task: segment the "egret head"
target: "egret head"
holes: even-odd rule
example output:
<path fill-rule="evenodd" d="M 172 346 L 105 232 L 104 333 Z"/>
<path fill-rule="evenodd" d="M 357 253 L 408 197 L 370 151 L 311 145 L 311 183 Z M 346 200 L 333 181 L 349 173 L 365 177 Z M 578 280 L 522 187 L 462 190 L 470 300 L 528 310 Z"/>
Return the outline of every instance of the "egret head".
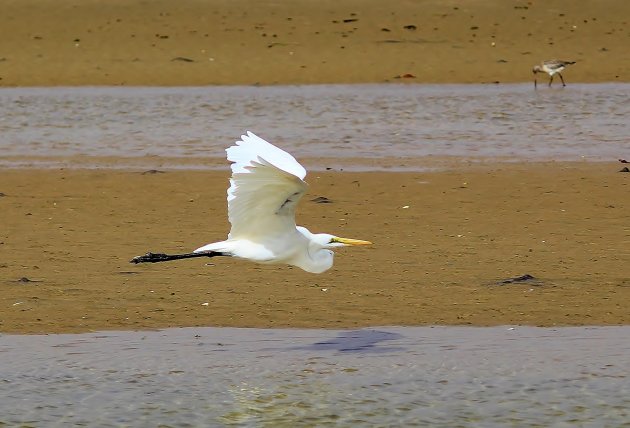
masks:
<path fill-rule="evenodd" d="M 302 227 L 297 227 L 310 241 L 310 246 L 323 249 L 347 246 L 369 245 L 373 243 L 369 241 L 338 237 L 330 234 L 321 233 L 319 234 L 314 234 Z"/>
<path fill-rule="evenodd" d="M 372 243 L 368 241 L 337 237 L 333 235 L 321 233 L 322 234 L 313 234 L 304 227 L 298 226 L 297 229 L 301 233 L 308 239 L 308 246 L 305 252 L 301 253 L 296 260 L 291 263 L 309 272 L 316 273 L 320 273 L 325 271 L 332 267 L 334 255 L 332 248 L 346 246 L 368 245 Z"/>
<path fill-rule="evenodd" d="M 533 74 L 540 73 L 538 72 L 543 72 L 543 71 L 540 65 L 535 65 L 537 66 L 534 66 L 532 70 Z"/>

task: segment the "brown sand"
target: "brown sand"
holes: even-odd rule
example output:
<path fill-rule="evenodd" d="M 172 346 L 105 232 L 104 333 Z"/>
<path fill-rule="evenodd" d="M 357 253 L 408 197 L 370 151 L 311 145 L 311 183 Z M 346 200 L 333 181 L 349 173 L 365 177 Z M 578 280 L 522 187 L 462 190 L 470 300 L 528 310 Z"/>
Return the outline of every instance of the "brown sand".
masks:
<path fill-rule="evenodd" d="M 567 82 L 630 81 L 630 25 L 630 2 L 626 0 L 577 1 L 573 0 L 476 0 L 460 1 L 438 0 L 411 1 L 371 0 L 189 0 L 185 1 L 167 0 L 4 0 L 0 17 L 0 86 L 65 85 L 181 85 L 393 82 L 519 82 L 532 80 L 531 67 L 542 60 L 557 58 L 579 61 L 564 73 Z"/>
<path fill-rule="evenodd" d="M 109 170 L 0 170 L 0 210 L 2 229 L 0 233 L 0 332 L 73 332 L 108 329 L 140 329 L 173 326 L 340 327 L 449 324 L 474 325 L 528 324 L 541 326 L 630 323 L 629 214 L 630 174 L 619 173 L 620 164 L 578 163 L 551 163 L 464 167 L 453 171 L 422 173 L 310 173 L 311 186 L 298 214 L 299 222 L 315 230 L 374 241 L 371 248 L 346 248 L 338 251 L 334 268 L 319 276 L 284 266 L 264 266 L 227 258 L 214 260 L 214 267 L 199 259 L 133 266 L 127 260 L 146 251 L 185 252 L 212 240 L 223 239 L 228 229 L 224 202 L 228 171 L 146 173 Z M 525 274 L 534 275 L 538 282 L 496 286 L 498 280 Z M 320 195 L 333 200 L 329 205 L 310 201 Z"/>
<path fill-rule="evenodd" d="M 557 163 L 470 167 L 438 173 L 315 173 L 310 176 L 311 192 L 301 209 L 299 220 L 313 229 L 375 241 L 373 248 L 340 249 L 334 269 L 319 276 L 282 266 L 261 266 L 230 259 L 217 260 L 211 268 L 198 259 L 159 265 L 130 266 L 127 259 L 147 251 L 188 251 L 201 244 L 224 237 L 228 229 L 225 210 L 226 172 L 170 172 L 156 175 L 110 170 L 0 170 L 0 332 L 57 332 L 178 326 L 349 327 L 372 325 L 465 324 L 484 325 L 507 324 L 554 325 L 617 324 L 629 323 L 628 174 L 617 173 L 618 164 Z M 623 0 L 468 1 L 302 0 L 259 1 L 247 0 L 107 0 L 6 0 L 0 14 L 0 86 L 103 85 L 183 85 L 394 82 L 531 82 L 531 67 L 543 59 L 559 58 L 579 61 L 564 73 L 568 82 L 630 81 L 629 21 L 630 2 Z M 529 273 L 538 279 L 534 284 L 495 285 L 499 280 Z M 317 204 L 307 199 L 328 196 L 333 204 Z"/>

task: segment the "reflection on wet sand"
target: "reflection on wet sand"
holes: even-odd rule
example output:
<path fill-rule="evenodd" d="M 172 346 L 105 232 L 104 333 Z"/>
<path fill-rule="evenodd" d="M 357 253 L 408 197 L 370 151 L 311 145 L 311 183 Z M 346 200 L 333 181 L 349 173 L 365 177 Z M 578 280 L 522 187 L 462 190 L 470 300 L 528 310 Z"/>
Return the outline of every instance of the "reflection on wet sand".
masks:
<path fill-rule="evenodd" d="M 0 410 L 0 423 L 43 426 L 63 420 L 65 424 L 99 426 L 132 424 L 184 426 L 238 425 L 243 426 L 450 426 L 476 424 L 481 426 L 583 424 L 619 426 L 628 420 L 630 403 L 627 372 L 630 350 L 628 327 L 576 328 L 551 329 L 516 327 L 473 328 L 442 327 L 406 328 L 383 327 L 357 330 L 273 330 L 193 328 L 146 332 L 114 332 L 73 335 L 23 336 L 0 336 L 2 376 Z"/>
<path fill-rule="evenodd" d="M 204 168 L 222 166 L 223 150 L 248 129 L 281 146 L 301 160 L 306 158 L 323 159 L 316 166 L 373 170 L 426 169 L 447 158 L 459 157 L 471 160 L 611 160 L 630 150 L 626 136 L 630 134 L 630 84 L 577 84 L 559 91 L 533 91 L 529 85 L 331 85 L 252 87 L 150 88 L 21 88 L 0 90 L 0 166 L 89 166 L 165 168 Z"/>

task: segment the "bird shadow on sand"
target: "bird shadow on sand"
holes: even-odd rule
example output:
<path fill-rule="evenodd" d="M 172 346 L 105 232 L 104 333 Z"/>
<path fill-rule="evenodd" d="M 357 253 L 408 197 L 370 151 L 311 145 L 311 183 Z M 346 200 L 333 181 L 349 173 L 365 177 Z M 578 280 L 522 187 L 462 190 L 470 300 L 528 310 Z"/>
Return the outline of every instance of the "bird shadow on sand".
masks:
<path fill-rule="evenodd" d="M 292 348 L 296 350 L 317 351 L 334 351 L 346 353 L 381 353 L 398 352 L 406 349 L 399 346 L 383 346 L 384 342 L 401 339 L 403 335 L 396 333 L 384 331 L 367 329 L 344 331 L 338 333 L 336 337 L 327 340 L 316 342 L 310 345 Z"/>

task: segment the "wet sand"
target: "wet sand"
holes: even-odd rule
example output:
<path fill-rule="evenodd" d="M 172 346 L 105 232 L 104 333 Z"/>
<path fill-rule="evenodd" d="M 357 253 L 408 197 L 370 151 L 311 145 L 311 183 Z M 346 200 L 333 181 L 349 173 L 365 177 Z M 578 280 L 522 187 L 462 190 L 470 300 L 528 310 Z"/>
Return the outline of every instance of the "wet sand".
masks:
<path fill-rule="evenodd" d="M 311 173 L 311 193 L 300 210 L 299 221 L 312 229 L 375 241 L 373 248 L 341 249 L 331 272 L 314 276 L 289 267 L 259 266 L 225 258 L 208 267 L 199 259 L 161 265 L 129 265 L 129 258 L 147 251 L 188 251 L 204 243 L 224 237 L 228 229 L 225 207 L 226 171 L 183 171 L 142 175 L 141 171 L 21 169 L 0 171 L 0 283 L 0 332 L 73 332 L 109 329 L 140 329 L 179 326 L 298 327 L 342 328 L 373 325 L 498 324 L 556 325 L 627 324 L 630 319 L 625 303 L 630 295 L 628 236 L 628 174 L 618 173 L 619 163 L 519 163 L 460 167 L 444 172 L 408 173 Z M 630 66 L 627 27 L 630 3 L 623 0 L 579 2 L 560 0 L 515 3 L 496 0 L 400 2 L 378 0 L 257 2 L 246 0 L 202 2 L 99 0 L 8 1 L 0 15 L 0 86 L 290 84 L 387 82 L 456 83 L 531 82 L 531 67 L 543 59 L 559 58 L 579 61 L 564 73 L 566 83 L 628 81 Z M 533 283 L 497 285 L 497 281 L 526 274 L 536 277 Z M 332 199 L 332 205 L 309 201 L 319 195 Z"/>
<path fill-rule="evenodd" d="M 628 201 L 630 174 L 616 172 L 623 166 L 618 163 L 518 163 L 486 165 L 463 165 L 448 171 L 408 173 L 311 172 L 307 177 L 311 187 L 298 212 L 299 222 L 313 230 L 374 241 L 371 248 L 347 248 L 337 251 L 334 268 L 319 276 L 284 266 L 262 266 L 232 259 L 183 261 L 159 264 L 131 265 L 128 260 L 147 251 L 185 252 L 207 242 L 224 238 L 228 229 L 225 201 L 228 171 L 171 171 L 149 174 L 138 171 L 96 170 L 0 170 L 0 210 L 3 228 L 0 232 L 0 332 L 74 332 L 110 329 L 145 329 L 179 326 L 294 327 L 337 328 L 388 325 L 490 325 L 519 324 L 540 326 L 629 324 L 630 318 L 626 302 L 630 299 Z M 536 277 L 532 282 L 496 285 L 501 280 L 526 274 Z M 311 201 L 320 195 L 333 201 L 324 205 Z"/>
<path fill-rule="evenodd" d="M 532 66 L 543 60 L 556 58 L 578 62 L 564 73 L 567 83 L 629 81 L 630 56 L 626 55 L 629 40 L 627 27 L 630 5 L 626 0 L 607 0 L 584 2 L 561 0 L 509 2 L 498 0 L 392 2 L 384 0 L 297 0 L 267 1 L 237 0 L 194 1 L 88 0 L 22 0 L 4 2 L 0 16 L 0 86 L 107 85 L 184 85 L 396 82 L 445 83 L 532 82 Z"/>

